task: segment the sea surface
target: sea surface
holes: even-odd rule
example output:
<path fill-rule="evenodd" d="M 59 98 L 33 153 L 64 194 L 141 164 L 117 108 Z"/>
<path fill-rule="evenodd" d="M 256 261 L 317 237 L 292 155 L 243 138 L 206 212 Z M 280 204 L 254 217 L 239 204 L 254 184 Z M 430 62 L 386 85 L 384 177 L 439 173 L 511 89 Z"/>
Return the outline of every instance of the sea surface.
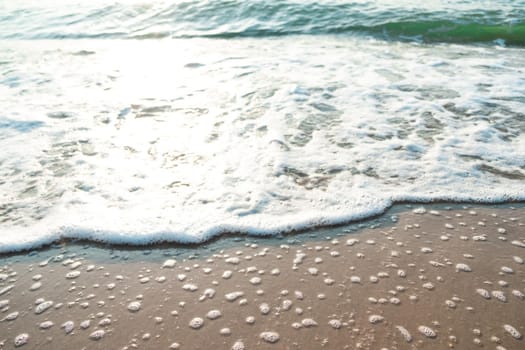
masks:
<path fill-rule="evenodd" d="M 10 0 L 0 2 L 0 253 L 28 249 L 68 237 L 120 244 L 146 244 L 162 241 L 198 243 L 225 232 L 270 235 L 357 220 L 382 213 L 396 202 L 426 202 L 441 201 L 494 203 L 525 200 L 525 1 L 513 0 L 416 1 L 204 0 L 177 1 L 99 0 Z"/>

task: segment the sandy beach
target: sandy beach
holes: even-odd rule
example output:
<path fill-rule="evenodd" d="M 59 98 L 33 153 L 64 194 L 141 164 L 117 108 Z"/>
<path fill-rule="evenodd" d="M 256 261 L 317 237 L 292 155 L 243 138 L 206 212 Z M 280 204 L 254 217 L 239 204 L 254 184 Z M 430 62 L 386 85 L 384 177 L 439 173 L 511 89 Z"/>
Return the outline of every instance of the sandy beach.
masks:
<path fill-rule="evenodd" d="M 525 207 L 521 204 L 503 206 L 441 205 L 398 205 L 379 218 L 346 226 L 323 229 L 271 239 L 248 237 L 225 237 L 198 247 L 180 247 L 166 246 L 127 249 L 123 247 L 103 247 L 88 243 L 64 242 L 42 250 L 0 258 L 0 349 L 49 349 L 431 349 L 525 349 Z"/>

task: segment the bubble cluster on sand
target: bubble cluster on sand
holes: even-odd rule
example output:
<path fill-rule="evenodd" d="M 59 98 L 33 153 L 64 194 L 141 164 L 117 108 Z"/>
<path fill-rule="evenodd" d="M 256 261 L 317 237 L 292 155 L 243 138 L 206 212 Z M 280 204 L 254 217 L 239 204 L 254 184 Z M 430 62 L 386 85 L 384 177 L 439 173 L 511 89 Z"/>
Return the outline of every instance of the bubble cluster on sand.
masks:
<path fill-rule="evenodd" d="M 270 306 L 266 303 L 261 303 L 263 304 L 259 305 L 259 309 L 261 313 L 261 314 L 266 315 L 270 312 Z"/>
<path fill-rule="evenodd" d="M 97 341 L 101 339 L 105 336 L 105 331 L 101 329 L 99 330 L 97 330 L 91 333 L 89 336 L 90 339 L 93 340 Z"/>
<path fill-rule="evenodd" d="M 230 257 L 225 260 L 225 262 L 233 265 L 238 265 L 240 263 L 240 259 L 237 257 Z"/>
<path fill-rule="evenodd" d="M 481 296 L 486 299 L 490 299 L 491 298 L 490 293 L 486 290 L 482 288 L 478 288 L 477 290 L 476 288 L 476 293 L 480 295 Z"/>
<path fill-rule="evenodd" d="M 43 301 L 36 306 L 35 311 L 34 309 L 35 314 L 40 314 L 44 312 L 53 306 L 54 302 L 52 301 Z"/>
<path fill-rule="evenodd" d="M 7 293 L 11 291 L 15 286 L 16 285 L 9 285 L 1 289 L 0 290 L 0 295 L 2 295 Z"/>
<path fill-rule="evenodd" d="M 12 321 L 18 318 L 20 312 L 16 311 L 14 312 L 13 312 L 4 317 L 1 321 Z"/>
<path fill-rule="evenodd" d="M 134 302 L 130 302 L 127 306 L 127 309 L 131 312 L 136 312 L 140 310 L 142 305 L 141 304 L 139 301 L 132 301 Z"/>
<path fill-rule="evenodd" d="M 492 291 L 491 293 L 493 297 L 502 302 L 506 302 L 507 300 L 507 299 L 503 291 L 495 290 L 496 291 Z"/>
<path fill-rule="evenodd" d="M 525 294 L 522 292 L 518 290 L 512 290 L 511 294 L 518 298 L 518 299 L 523 300 L 525 299 Z"/>
<path fill-rule="evenodd" d="M 267 331 L 260 333 L 260 338 L 265 341 L 272 344 L 278 342 L 280 338 L 279 334 L 276 332 L 270 331 Z"/>
<path fill-rule="evenodd" d="M 513 274 L 514 272 L 515 271 L 511 268 L 506 266 L 502 266 L 501 269 L 502 272 L 509 274 Z"/>
<path fill-rule="evenodd" d="M 519 340 L 520 338 L 521 340 L 522 336 L 520 332 L 515 328 L 511 325 L 507 324 L 506 323 L 503 327 L 505 331 L 509 334 L 514 338 Z"/>
<path fill-rule="evenodd" d="M 282 310 L 286 311 L 290 310 L 291 307 L 293 303 L 291 300 L 287 299 L 286 299 L 282 301 L 281 308 Z"/>
<path fill-rule="evenodd" d="M 61 325 L 61 329 L 62 327 L 67 335 L 68 334 L 72 332 L 74 328 L 74 322 L 70 320 L 65 322 Z"/>
<path fill-rule="evenodd" d="M 425 336 L 429 338 L 435 338 L 437 335 L 435 331 L 429 327 L 423 325 L 419 325 L 421 326 L 418 326 L 418 331 Z"/>
<path fill-rule="evenodd" d="M 204 321 L 203 319 L 199 317 L 194 317 L 196 318 L 191 319 L 189 323 L 190 328 L 195 329 L 199 329 L 204 325 Z"/>
<path fill-rule="evenodd" d="M 253 277 L 248 281 L 253 285 L 257 285 L 261 284 L 262 281 L 260 277 Z"/>
<path fill-rule="evenodd" d="M 211 320 L 214 320 L 219 318 L 223 315 L 222 314 L 220 310 L 214 309 L 215 310 L 210 310 L 206 315 L 207 318 Z"/>
<path fill-rule="evenodd" d="M 307 269 L 307 270 L 309 274 L 314 276 L 318 275 L 319 271 L 317 268 L 311 267 Z"/>
<path fill-rule="evenodd" d="M 470 267 L 466 264 L 462 263 L 458 263 L 457 265 L 456 263 L 456 271 L 469 272 L 471 272 L 472 271 Z"/>
<path fill-rule="evenodd" d="M 427 282 L 423 284 L 422 287 L 428 290 L 433 290 L 435 287 L 433 283 L 431 282 Z"/>
<path fill-rule="evenodd" d="M 411 211 L 415 214 L 425 214 L 427 212 L 425 208 L 423 207 L 419 207 L 414 209 Z"/>
<path fill-rule="evenodd" d="M 412 341 L 412 337 L 408 330 L 402 326 L 397 325 L 396 328 L 401 334 L 403 338 L 404 338 L 406 342 L 410 342 Z"/>
<path fill-rule="evenodd" d="M 333 285 L 335 282 L 336 281 L 331 278 L 325 278 L 324 281 L 325 284 L 328 285 Z"/>
<path fill-rule="evenodd" d="M 307 328 L 312 327 L 318 326 L 317 322 L 311 318 L 306 318 L 301 321 L 301 323 L 302 325 Z"/>
<path fill-rule="evenodd" d="M 227 293 L 225 296 L 226 300 L 232 302 L 241 297 L 244 296 L 244 292 L 240 291 L 233 291 L 235 292 Z"/>
<path fill-rule="evenodd" d="M 75 279 L 80 276 L 81 272 L 77 270 L 69 272 L 68 272 L 65 277 L 68 279 Z"/>
<path fill-rule="evenodd" d="M 346 242 L 347 247 L 348 246 L 352 246 L 358 243 L 359 241 L 358 239 L 352 238 L 350 240 L 349 238 Z"/>
<path fill-rule="evenodd" d="M 236 341 L 233 345 L 231 349 L 232 350 L 245 350 L 245 346 L 243 342 L 239 340 L 240 341 Z"/>
<path fill-rule="evenodd" d="M 172 259 L 168 259 L 166 260 L 165 260 L 161 268 L 174 268 L 176 264 L 176 260 Z"/>
<path fill-rule="evenodd" d="M 28 343 L 29 339 L 29 337 L 28 333 L 22 333 L 18 335 L 17 335 L 14 340 L 14 346 L 16 347 L 20 347 Z"/>
<path fill-rule="evenodd" d="M 113 321 L 109 318 L 103 318 L 103 319 L 99 321 L 98 326 L 100 327 L 104 327 L 110 325 L 112 322 Z"/>
<path fill-rule="evenodd" d="M 445 300 L 445 304 L 448 305 L 446 306 L 452 309 L 456 308 L 457 305 L 456 304 L 454 301 L 450 300 L 446 299 L 448 300 Z"/>
<path fill-rule="evenodd" d="M 194 284 L 188 283 L 186 285 L 185 283 L 182 287 L 183 290 L 193 292 L 198 290 L 198 286 Z"/>
<path fill-rule="evenodd" d="M 399 305 L 401 304 L 401 300 L 399 298 L 395 297 L 391 297 L 390 299 L 389 297 L 389 302 L 394 305 Z"/>
<path fill-rule="evenodd" d="M 340 329 L 342 326 L 342 322 L 340 320 L 336 319 L 332 319 L 328 321 L 328 324 L 334 329 Z"/>
<path fill-rule="evenodd" d="M 375 324 L 380 323 L 384 320 L 384 318 L 383 316 L 372 314 L 374 315 L 370 315 L 368 319 L 371 324 Z"/>
<path fill-rule="evenodd" d="M 38 281 L 34 283 L 30 286 L 29 290 L 31 291 L 35 291 L 41 288 L 42 284 L 42 283 Z"/>

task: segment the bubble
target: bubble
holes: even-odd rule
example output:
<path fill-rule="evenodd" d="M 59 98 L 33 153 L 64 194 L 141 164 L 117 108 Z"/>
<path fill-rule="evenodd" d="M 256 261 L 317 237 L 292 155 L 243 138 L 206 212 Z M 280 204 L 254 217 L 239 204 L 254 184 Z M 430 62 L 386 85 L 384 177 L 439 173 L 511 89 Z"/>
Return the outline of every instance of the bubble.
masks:
<path fill-rule="evenodd" d="M 195 329 L 199 329 L 204 325 L 204 321 L 203 319 L 199 317 L 194 317 L 189 323 L 190 328 Z"/>
<path fill-rule="evenodd" d="M 271 331 L 268 331 L 260 333 L 260 338 L 265 341 L 269 343 L 275 343 L 279 341 L 280 337 L 278 333 L 276 332 Z"/>
<path fill-rule="evenodd" d="M 97 330 L 91 333 L 89 336 L 90 339 L 93 340 L 97 341 L 101 339 L 105 336 L 105 331 L 101 329 L 99 330 Z"/>
<path fill-rule="evenodd" d="M 209 311 L 206 316 L 208 319 L 213 320 L 220 318 L 222 315 L 222 314 L 220 310 L 214 309 Z"/>
<path fill-rule="evenodd" d="M 142 305 L 141 304 L 139 301 L 133 301 L 128 304 L 127 309 L 131 312 L 136 312 L 140 310 Z"/>
<path fill-rule="evenodd" d="M 29 339 L 29 335 L 27 333 L 24 333 L 17 335 L 14 340 L 14 343 L 15 347 L 20 347 L 28 343 Z"/>
<path fill-rule="evenodd" d="M 370 323 L 375 324 L 381 323 L 384 319 L 384 317 L 379 315 L 377 315 L 373 314 L 375 315 L 370 315 L 368 319 Z"/>
<path fill-rule="evenodd" d="M 418 327 L 418 331 L 425 336 L 429 338 L 435 338 L 437 335 L 434 330 L 429 327 L 422 325 Z"/>

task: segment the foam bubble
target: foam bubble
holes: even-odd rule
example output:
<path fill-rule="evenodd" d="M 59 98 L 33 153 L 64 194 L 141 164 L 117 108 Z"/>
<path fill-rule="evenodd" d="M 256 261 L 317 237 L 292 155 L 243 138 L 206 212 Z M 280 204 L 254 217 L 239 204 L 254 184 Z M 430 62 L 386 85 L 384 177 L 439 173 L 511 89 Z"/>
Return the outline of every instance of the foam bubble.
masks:
<path fill-rule="evenodd" d="M 202 327 L 204 325 L 204 321 L 203 319 L 199 317 L 196 317 L 191 320 L 190 320 L 189 324 L 190 328 L 194 329 L 198 329 Z"/>
<path fill-rule="evenodd" d="M 96 341 L 102 339 L 105 335 L 105 331 L 101 329 L 93 332 L 89 335 L 89 338 Z"/>
<path fill-rule="evenodd" d="M 140 310 L 142 305 L 141 304 L 139 301 L 133 301 L 128 304 L 127 309 L 131 312 L 136 312 Z"/>
<path fill-rule="evenodd" d="M 269 343 L 275 343 L 279 341 L 280 337 L 278 333 L 276 332 L 270 331 L 266 331 L 261 333 L 260 334 L 260 338 L 265 341 Z"/>
<path fill-rule="evenodd" d="M 206 315 L 207 318 L 211 320 L 214 320 L 219 318 L 223 315 L 222 314 L 220 310 L 213 309 L 215 310 L 210 310 Z"/>
<path fill-rule="evenodd" d="M 66 321 L 61 325 L 61 329 L 62 327 L 67 335 L 68 334 L 72 332 L 74 328 L 75 325 L 73 321 Z"/>
<path fill-rule="evenodd" d="M 54 302 L 52 301 L 44 301 L 40 303 L 39 303 L 34 310 L 35 314 L 40 314 L 44 312 L 53 306 Z"/>
<path fill-rule="evenodd" d="M 14 340 L 14 346 L 16 347 L 20 347 L 28 343 L 29 339 L 29 335 L 27 333 L 24 333 L 17 335 Z"/>
<path fill-rule="evenodd" d="M 401 334 L 407 343 L 412 341 L 412 337 L 408 330 L 402 326 L 397 325 L 396 328 Z"/>
<path fill-rule="evenodd" d="M 506 324 L 503 327 L 505 331 L 509 334 L 514 338 L 519 340 L 520 338 L 521 340 L 522 336 L 520 332 L 514 327 L 512 325 Z"/>
<path fill-rule="evenodd" d="M 435 338 L 437 335 L 435 331 L 429 327 L 422 325 L 420 326 L 418 326 L 418 331 L 425 336 L 429 338 Z"/>
<path fill-rule="evenodd" d="M 370 315 L 368 319 L 370 323 L 374 324 L 381 323 L 384 319 L 384 317 L 379 315 Z"/>

